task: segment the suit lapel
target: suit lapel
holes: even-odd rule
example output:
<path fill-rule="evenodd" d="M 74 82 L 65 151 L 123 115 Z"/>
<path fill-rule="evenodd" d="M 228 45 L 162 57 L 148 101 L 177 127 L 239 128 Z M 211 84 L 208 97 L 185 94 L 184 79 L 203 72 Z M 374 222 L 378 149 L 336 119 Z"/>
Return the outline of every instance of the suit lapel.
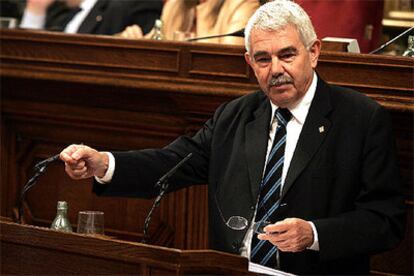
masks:
<path fill-rule="evenodd" d="M 309 163 L 314 155 L 321 145 L 329 131 L 331 124 L 331 122 L 325 117 L 331 109 L 331 104 L 329 94 L 329 88 L 319 77 L 318 80 L 317 88 L 308 114 L 300 135 L 284 184 L 281 197 L 283 198 L 294 183 L 297 178 Z"/>
<path fill-rule="evenodd" d="M 78 33 L 93 33 L 94 29 L 100 24 L 103 19 L 104 21 L 104 12 L 106 9 L 108 2 L 108 0 L 98 0 L 78 29 Z"/>
<path fill-rule="evenodd" d="M 262 178 L 263 171 L 267 147 L 271 110 L 270 101 L 267 98 L 254 113 L 254 119 L 246 124 L 245 133 L 246 142 L 245 144 L 246 156 L 248 167 L 250 183 L 251 187 L 252 199 L 256 200 L 259 188 L 259 185 Z"/>

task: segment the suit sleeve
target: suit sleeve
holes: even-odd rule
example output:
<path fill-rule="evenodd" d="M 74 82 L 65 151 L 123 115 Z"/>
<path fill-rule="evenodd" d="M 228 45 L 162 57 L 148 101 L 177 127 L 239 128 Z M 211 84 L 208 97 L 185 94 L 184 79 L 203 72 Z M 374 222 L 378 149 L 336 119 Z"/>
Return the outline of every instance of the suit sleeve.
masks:
<path fill-rule="evenodd" d="M 354 210 L 336 217 L 317 220 L 314 221 L 319 236 L 320 258 L 324 260 L 329 260 L 364 254 L 372 254 L 395 247 L 403 238 L 405 212 L 404 203 L 401 191 L 401 183 L 395 152 L 395 145 L 391 129 L 391 121 L 388 115 L 382 107 L 378 106 L 374 111 L 368 123 L 366 137 L 363 149 L 363 159 L 360 178 L 360 189 L 354 204 Z"/>
<path fill-rule="evenodd" d="M 213 118 L 207 121 L 204 125 L 193 137 L 185 136 L 181 136 L 163 149 L 148 149 L 136 151 L 122 152 L 114 152 L 115 162 L 115 171 L 111 182 L 105 185 L 94 183 L 93 191 L 98 195 L 111 196 L 134 197 L 140 197 L 149 198 L 154 197 L 159 193 L 158 188 L 154 187 L 159 178 L 172 168 L 191 152 L 193 155 L 169 180 L 170 185 L 169 192 L 195 184 L 208 184 L 208 178 L 211 141 L 214 134 L 214 126 L 224 107 L 224 105 L 216 111 Z"/>

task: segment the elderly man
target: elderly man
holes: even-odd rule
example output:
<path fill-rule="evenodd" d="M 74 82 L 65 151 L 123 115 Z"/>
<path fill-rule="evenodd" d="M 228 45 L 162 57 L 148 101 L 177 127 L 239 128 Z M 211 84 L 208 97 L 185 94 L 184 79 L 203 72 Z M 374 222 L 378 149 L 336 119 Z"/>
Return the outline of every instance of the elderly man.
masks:
<path fill-rule="evenodd" d="M 162 0 L 131 0 L 127 1 L 107 0 L 65 0 L 61 1 L 53 0 L 28 0 L 23 15 L 20 26 L 21 28 L 36 29 L 43 29 L 57 31 L 62 31 L 68 33 L 82 33 L 112 35 L 118 33 L 131 24 L 138 24 L 144 33 L 148 33 L 152 28 L 156 19 L 160 16 L 162 5 Z"/>
<path fill-rule="evenodd" d="M 67 173 L 74 179 L 95 176 L 100 183 L 95 183 L 94 190 L 99 195 L 150 197 L 158 194 L 154 184 L 158 178 L 190 152 L 194 155 L 171 179 L 171 191 L 193 184 L 209 183 L 209 239 L 211 248 L 247 256 L 252 262 L 298 274 L 367 274 L 369 270 L 369 255 L 395 247 L 402 238 L 404 225 L 404 208 L 389 116 L 382 107 L 364 95 L 352 90 L 328 85 L 315 73 L 321 46 L 308 16 L 296 3 L 281 0 L 268 3 L 259 8 L 249 21 L 246 30 L 246 59 L 256 74 L 261 90 L 222 105 L 213 116 L 193 137 L 180 137 L 165 148 L 127 152 L 102 153 L 83 145 L 72 145 L 61 152 L 61 158 L 65 163 Z M 249 222 L 248 227 L 235 229 L 227 219 L 235 215 L 246 218 Z M 255 233 L 257 223 L 265 227 L 261 234 Z"/>

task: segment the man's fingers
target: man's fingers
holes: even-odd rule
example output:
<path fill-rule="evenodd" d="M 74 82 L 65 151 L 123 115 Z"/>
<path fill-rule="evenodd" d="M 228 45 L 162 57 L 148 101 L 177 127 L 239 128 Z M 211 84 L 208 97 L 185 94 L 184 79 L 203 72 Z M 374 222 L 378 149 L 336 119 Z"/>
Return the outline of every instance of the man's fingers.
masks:
<path fill-rule="evenodd" d="M 81 179 L 86 177 L 88 173 L 88 171 L 86 165 L 79 169 L 73 169 L 68 165 L 66 163 L 65 168 L 65 170 L 68 175 L 72 178 L 75 179 Z"/>
<path fill-rule="evenodd" d="M 79 178 L 81 177 L 74 173 L 74 172 L 66 163 L 65 166 L 65 170 L 68 176 L 69 176 L 73 179 L 78 180 L 76 179 L 81 179 Z"/>
<path fill-rule="evenodd" d="M 77 145 L 73 144 L 64 149 L 60 154 L 60 159 L 65 162 L 72 163 L 76 162 L 77 161 L 73 158 L 73 154 L 81 147 L 81 145 Z"/>
<path fill-rule="evenodd" d="M 264 230 L 267 233 L 274 233 L 285 232 L 292 228 L 291 227 L 293 226 L 291 225 L 292 223 L 291 219 L 284 219 L 286 220 L 276 222 L 275 224 L 271 224 L 265 227 Z"/>
<path fill-rule="evenodd" d="M 88 168 L 87 168 L 85 160 L 83 158 L 88 156 L 88 149 L 90 148 L 82 145 L 74 145 L 69 146 L 60 153 L 61 160 L 65 162 L 65 170 L 70 177 L 74 179 L 79 179 L 84 178 L 84 176 L 87 172 Z"/>
<path fill-rule="evenodd" d="M 90 157 L 93 153 L 94 152 L 90 147 L 82 145 L 70 145 L 60 153 L 60 158 L 66 163 L 74 164 L 80 160 L 81 159 L 86 159 Z"/>
<path fill-rule="evenodd" d="M 98 176 L 104 175 L 108 166 L 109 160 L 106 153 L 101 153 L 92 148 L 85 145 L 70 145 L 65 149 L 61 152 L 60 157 L 65 163 L 65 170 L 69 176 L 75 179 L 80 179 L 82 178 L 91 177 L 96 174 Z"/>
<path fill-rule="evenodd" d="M 82 160 L 74 163 L 67 163 L 68 166 L 73 170 L 78 170 L 83 169 L 86 165 L 85 161 Z"/>
<path fill-rule="evenodd" d="M 120 36 L 123 38 L 132 39 L 138 39 L 143 37 L 143 33 L 141 29 L 138 25 L 133 25 L 125 28 L 119 35 Z"/>
<path fill-rule="evenodd" d="M 306 248 L 303 243 L 299 237 L 289 237 L 288 235 L 274 234 L 262 234 L 257 237 L 260 239 L 266 240 L 270 242 L 274 245 L 280 250 L 286 252 L 297 252 L 302 251 Z"/>
<path fill-rule="evenodd" d="M 80 145 L 82 146 L 77 147 L 77 148 L 72 154 L 72 158 L 75 160 L 85 159 L 89 158 L 92 154 L 92 149 L 86 146 Z"/>
<path fill-rule="evenodd" d="M 87 171 L 87 167 L 84 167 L 81 169 L 72 170 L 72 174 L 76 176 L 84 176 Z"/>
<path fill-rule="evenodd" d="M 288 218 L 284 220 L 267 226 L 264 229 L 267 233 L 258 235 L 258 239 L 267 240 L 276 246 L 282 251 L 293 252 L 303 251 L 312 244 L 313 240 L 313 233 L 312 228 L 308 222 L 304 220 L 296 218 Z"/>

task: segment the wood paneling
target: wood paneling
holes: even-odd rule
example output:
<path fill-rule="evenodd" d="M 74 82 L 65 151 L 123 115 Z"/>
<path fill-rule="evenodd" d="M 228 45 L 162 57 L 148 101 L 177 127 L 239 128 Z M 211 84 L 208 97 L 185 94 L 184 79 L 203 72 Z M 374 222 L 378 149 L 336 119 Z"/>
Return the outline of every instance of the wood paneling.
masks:
<path fill-rule="evenodd" d="M 215 275 L 224 274 L 247 275 L 248 260 L 242 257 L 210 250 L 180 250 L 163 247 L 121 241 L 104 237 L 94 237 L 70 233 L 63 233 L 43 228 L 28 226 L 22 226 L 14 223 L 6 222 L 0 219 L 1 256 L 1 275 L 182 275 L 208 274 Z"/>
<path fill-rule="evenodd" d="M 18 193 L 30 175 L 35 162 L 55 154 L 70 143 L 84 143 L 102 150 L 120 150 L 162 147 L 179 135 L 192 134 L 206 121 L 220 104 L 258 89 L 254 75 L 244 61 L 242 47 L 196 43 L 137 40 L 125 40 L 109 37 L 9 30 L 0 30 L 1 122 L 1 215 L 11 217 Z M 356 89 L 368 95 L 390 110 L 393 119 L 402 172 L 405 180 L 404 190 L 407 198 L 407 206 L 412 210 L 413 194 L 413 116 L 414 106 L 413 59 L 322 51 L 317 71 L 324 79 L 331 83 Z M 69 219 L 75 227 L 78 211 L 87 209 L 104 210 L 107 234 L 135 241 L 141 240 L 144 219 L 153 200 L 97 197 L 90 193 L 91 184 L 89 180 L 77 182 L 66 177 L 62 164 L 57 163 L 50 166 L 47 173 L 28 194 L 25 204 L 26 219 L 37 225 L 49 225 L 55 214 L 57 200 L 69 201 Z M 152 243 L 184 249 L 207 248 L 207 190 L 205 186 L 196 186 L 167 195 L 154 215 L 150 228 Z M 397 250 L 390 252 L 399 261 L 398 265 L 387 255 L 377 256 L 373 262 L 373 270 L 385 272 L 412 273 L 412 230 L 404 242 Z M 407 224 L 412 228 L 412 216 Z"/>

